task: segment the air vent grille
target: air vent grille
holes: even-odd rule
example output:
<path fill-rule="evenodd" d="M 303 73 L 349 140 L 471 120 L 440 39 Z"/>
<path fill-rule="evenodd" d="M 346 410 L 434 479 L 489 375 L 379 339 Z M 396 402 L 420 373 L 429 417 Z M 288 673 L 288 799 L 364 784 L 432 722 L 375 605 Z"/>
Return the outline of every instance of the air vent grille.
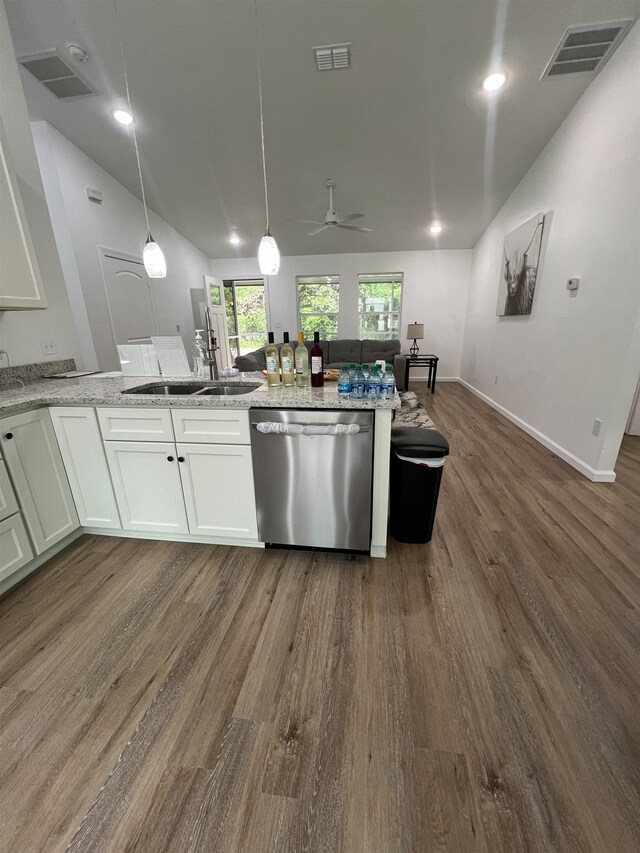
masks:
<path fill-rule="evenodd" d="M 42 54 L 20 57 L 17 61 L 59 99 L 70 99 L 97 94 L 93 88 L 85 81 L 73 67 L 69 65 L 57 51 L 49 51 Z"/>
<path fill-rule="evenodd" d="M 605 63 L 624 37 L 632 23 L 631 19 L 623 21 L 568 28 L 554 53 L 541 78 L 596 71 Z"/>
<path fill-rule="evenodd" d="M 351 55 L 350 53 L 351 43 L 321 46 L 313 48 L 315 56 L 317 71 L 323 71 L 349 68 L 351 63 Z"/>

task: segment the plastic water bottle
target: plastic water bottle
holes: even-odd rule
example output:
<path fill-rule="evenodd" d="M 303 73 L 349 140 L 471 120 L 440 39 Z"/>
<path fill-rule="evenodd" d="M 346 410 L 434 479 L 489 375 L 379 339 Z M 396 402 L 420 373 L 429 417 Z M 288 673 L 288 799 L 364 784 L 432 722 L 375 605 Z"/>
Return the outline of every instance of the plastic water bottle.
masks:
<path fill-rule="evenodd" d="M 341 369 L 338 381 L 338 396 L 340 400 L 348 400 L 351 392 L 351 382 L 349 374 L 349 370 L 347 366 L 345 366 Z"/>
<path fill-rule="evenodd" d="M 395 393 L 395 379 L 392 367 L 388 366 L 381 378 L 380 394 L 382 398 L 388 400 L 392 399 Z"/>
<path fill-rule="evenodd" d="M 370 372 L 368 379 L 366 381 L 366 395 L 369 400 L 377 400 L 380 394 L 381 380 L 377 367 L 374 367 Z"/>
<path fill-rule="evenodd" d="M 354 383 L 356 371 L 356 365 L 354 364 L 350 364 L 348 369 L 350 382 L 352 390 L 353 390 Z"/>
<path fill-rule="evenodd" d="M 360 365 L 357 365 L 356 367 L 352 389 L 352 395 L 353 399 L 363 399 L 365 395 L 365 378 Z"/>

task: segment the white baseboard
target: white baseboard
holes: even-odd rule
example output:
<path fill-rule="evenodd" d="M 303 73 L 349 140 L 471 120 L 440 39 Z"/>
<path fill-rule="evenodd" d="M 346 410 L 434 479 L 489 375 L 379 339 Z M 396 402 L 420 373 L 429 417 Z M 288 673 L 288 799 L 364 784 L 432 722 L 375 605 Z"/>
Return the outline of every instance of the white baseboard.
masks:
<path fill-rule="evenodd" d="M 458 382 L 532 437 L 549 450 L 562 459 L 593 482 L 614 482 L 616 477 L 615 471 L 609 470 L 595 469 L 541 432 L 517 416 L 488 396 L 461 378 L 458 378 Z"/>

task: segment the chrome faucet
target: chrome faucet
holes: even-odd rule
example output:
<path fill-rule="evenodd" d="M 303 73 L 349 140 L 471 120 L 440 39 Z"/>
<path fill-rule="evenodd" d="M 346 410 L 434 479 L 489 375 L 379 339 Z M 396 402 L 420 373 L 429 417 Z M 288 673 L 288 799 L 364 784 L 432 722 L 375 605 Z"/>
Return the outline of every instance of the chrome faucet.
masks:
<path fill-rule="evenodd" d="M 209 366 L 210 378 L 211 379 L 219 380 L 219 375 L 217 361 L 215 353 L 217 349 L 219 349 L 216 339 L 212 331 L 209 336 L 209 345 L 206 350 L 205 364 Z"/>

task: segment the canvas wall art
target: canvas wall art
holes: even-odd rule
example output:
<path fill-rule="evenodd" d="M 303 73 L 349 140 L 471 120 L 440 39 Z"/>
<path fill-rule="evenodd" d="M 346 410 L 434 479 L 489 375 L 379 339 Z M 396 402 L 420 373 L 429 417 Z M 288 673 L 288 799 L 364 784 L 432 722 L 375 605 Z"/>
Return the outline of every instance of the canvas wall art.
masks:
<path fill-rule="evenodd" d="M 536 286 L 545 218 L 544 214 L 538 214 L 508 234 L 504 240 L 497 310 L 497 316 L 530 315 Z"/>

